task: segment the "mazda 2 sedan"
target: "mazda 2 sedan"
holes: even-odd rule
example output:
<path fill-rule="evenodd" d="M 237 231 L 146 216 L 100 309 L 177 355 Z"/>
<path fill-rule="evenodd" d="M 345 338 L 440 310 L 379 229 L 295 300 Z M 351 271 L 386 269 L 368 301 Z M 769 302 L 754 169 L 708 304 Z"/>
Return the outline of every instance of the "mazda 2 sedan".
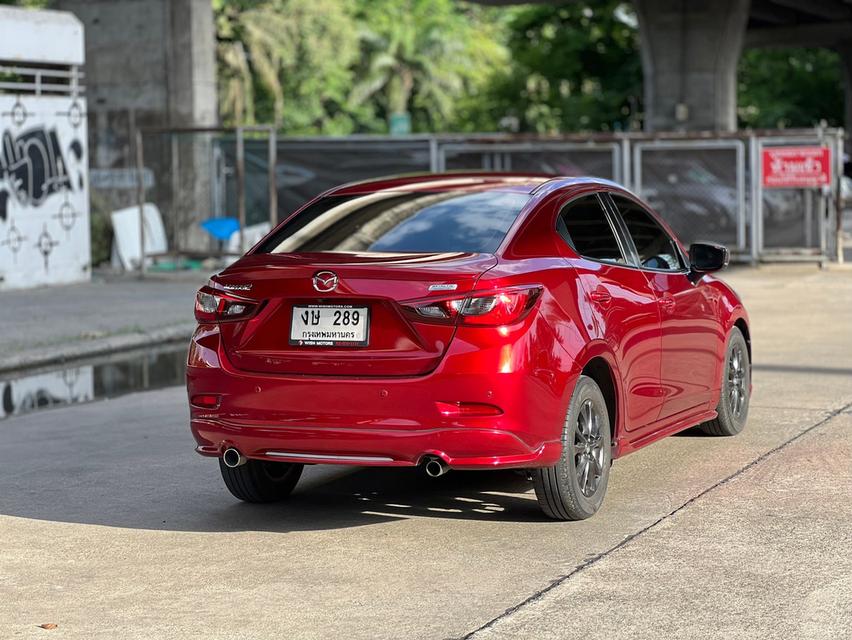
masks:
<path fill-rule="evenodd" d="M 453 470 L 518 469 L 530 476 L 543 512 L 555 519 L 589 518 L 602 504 L 613 459 L 696 424 L 709 435 L 735 435 L 745 427 L 750 395 L 750 332 L 747 315 L 736 293 L 710 274 L 726 266 L 728 251 L 715 244 L 693 244 L 687 252 L 648 205 L 617 184 L 602 180 L 503 174 L 434 174 L 391 178 L 342 186 L 322 194 L 285 220 L 239 260 L 198 291 L 195 310 L 198 323 L 189 351 L 187 376 L 192 430 L 200 454 L 218 458 L 224 482 L 233 495 L 250 503 L 282 500 L 293 490 L 305 464 L 419 467 L 431 477 Z"/>

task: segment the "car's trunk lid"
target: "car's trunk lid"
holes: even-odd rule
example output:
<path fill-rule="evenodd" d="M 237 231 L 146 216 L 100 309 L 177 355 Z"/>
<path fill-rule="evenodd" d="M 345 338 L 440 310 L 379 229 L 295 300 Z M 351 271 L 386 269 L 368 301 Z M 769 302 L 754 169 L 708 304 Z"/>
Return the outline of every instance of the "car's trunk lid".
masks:
<path fill-rule="evenodd" d="M 467 293 L 473 288 L 479 276 L 498 262 L 492 254 L 448 253 L 330 253 L 258 254 L 246 256 L 213 279 L 213 284 L 234 294 L 262 302 L 259 311 L 247 320 L 220 323 L 223 346 L 230 362 L 238 370 L 268 374 L 360 376 L 409 376 L 427 374 L 438 365 L 456 330 L 453 325 L 419 321 L 403 311 L 402 301 Z M 333 307 L 342 310 L 368 310 L 369 325 L 365 344 L 294 341 L 291 332 L 295 306 L 299 316 L 321 308 L 324 318 L 329 318 Z M 337 279 L 333 291 L 321 292 L 314 286 L 314 277 L 320 272 L 331 272 Z"/>

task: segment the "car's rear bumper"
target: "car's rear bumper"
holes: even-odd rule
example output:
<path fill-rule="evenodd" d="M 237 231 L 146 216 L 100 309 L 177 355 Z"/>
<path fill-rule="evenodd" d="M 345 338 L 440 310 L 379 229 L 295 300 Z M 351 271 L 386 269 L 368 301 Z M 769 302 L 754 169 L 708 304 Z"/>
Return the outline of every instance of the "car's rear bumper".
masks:
<path fill-rule="evenodd" d="M 220 347 L 216 327 L 201 326 L 192 343 L 187 371 L 188 396 L 215 394 L 221 401 L 213 410 L 190 405 L 191 428 L 201 454 L 215 456 L 232 446 L 248 458 L 297 462 L 391 466 L 417 465 L 427 456 L 438 456 L 453 468 L 516 468 L 550 466 L 557 462 L 561 453 L 561 433 L 570 390 L 577 373 L 559 371 L 558 361 L 547 356 L 560 352 L 532 344 L 526 327 L 494 344 L 473 344 L 457 335 L 449 352 L 435 371 L 422 376 L 386 378 L 371 377 L 276 375 L 236 370 Z M 474 403 L 500 409 L 496 415 L 446 415 L 439 403 Z"/>
<path fill-rule="evenodd" d="M 532 446 L 511 432 L 478 428 L 449 428 L 413 430 L 313 427 L 248 426 L 208 419 L 194 419 L 191 424 L 198 446 L 196 450 L 203 455 L 218 456 L 228 447 L 236 447 L 246 458 L 315 464 L 345 464 L 369 466 L 411 466 L 419 464 L 425 456 L 439 456 L 451 467 L 457 469 L 522 468 L 554 465 L 561 455 L 561 444 L 557 441 Z"/>

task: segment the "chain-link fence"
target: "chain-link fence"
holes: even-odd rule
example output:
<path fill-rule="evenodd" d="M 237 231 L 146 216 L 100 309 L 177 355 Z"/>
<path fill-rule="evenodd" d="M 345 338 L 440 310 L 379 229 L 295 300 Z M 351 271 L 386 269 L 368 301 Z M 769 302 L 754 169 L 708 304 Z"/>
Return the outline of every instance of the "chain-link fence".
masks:
<path fill-rule="evenodd" d="M 657 140 L 637 142 L 633 146 L 633 187 L 672 227 L 685 244 L 703 240 L 711 240 L 724 244 L 739 255 L 746 254 L 748 223 L 745 208 L 745 146 L 741 140 L 693 141 L 686 140 L 676 141 Z"/>
<path fill-rule="evenodd" d="M 277 136 L 270 127 L 231 129 L 175 130 L 143 130 L 137 133 L 136 201 L 129 205 L 125 196 L 121 206 L 139 209 L 142 202 L 155 206 L 156 213 L 135 214 L 136 233 L 127 234 L 136 250 L 126 251 L 136 258 L 125 265 L 137 269 L 158 259 L 239 255 L 280 220 L 319 193 L 343 183 L 397 174 L 462 170 L 539 173 L 568 176 L 595 175 L 622 183 L 642 197 L 670 224 L 686 244 L 703 239 L 728 245 L 735 259 L 751 261 L 788 258 L 824 260 L 834 254 L 842 139 L 842 130 L 742 133 L 711 137 L 667 134 L 576 135 L 542 139 L 517 136 L 355 136 L 343 138 L 292 138 Z M 761 184 L 760 154 L 766 147 L 805 143 L 829 148 L 836 164 L 832 185 L 818 189 L 768 189 Z M 147 261 L 138 260 L 142 244 Z"/>

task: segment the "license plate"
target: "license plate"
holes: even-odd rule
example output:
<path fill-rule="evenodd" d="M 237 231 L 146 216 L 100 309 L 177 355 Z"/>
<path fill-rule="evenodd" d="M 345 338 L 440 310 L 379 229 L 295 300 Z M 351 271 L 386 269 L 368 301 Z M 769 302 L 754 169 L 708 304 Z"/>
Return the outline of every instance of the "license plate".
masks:
<path fill-rule="evenodd" d="M 342 305 L 308 305 L 293 307 L 289 344 L 300 346 L 367 346 L 369 337 L 369 307 Z"/>

